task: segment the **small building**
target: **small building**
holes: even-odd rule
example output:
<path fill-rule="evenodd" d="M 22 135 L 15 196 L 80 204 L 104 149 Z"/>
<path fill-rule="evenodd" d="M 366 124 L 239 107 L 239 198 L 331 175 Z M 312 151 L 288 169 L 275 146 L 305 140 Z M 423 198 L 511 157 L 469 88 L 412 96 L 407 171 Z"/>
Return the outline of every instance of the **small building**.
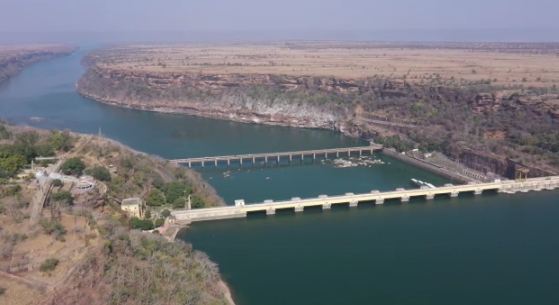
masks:
<path fill-rule="evenodd" d="M 135 197 L 130 197 L 132 198 L 127 198 L 121 201 L 121 210 L 128 214 L 131 217 L 136 217 L 140 218 L 144 216 L 144 211 L 143 202 L 141 198 Z"/>

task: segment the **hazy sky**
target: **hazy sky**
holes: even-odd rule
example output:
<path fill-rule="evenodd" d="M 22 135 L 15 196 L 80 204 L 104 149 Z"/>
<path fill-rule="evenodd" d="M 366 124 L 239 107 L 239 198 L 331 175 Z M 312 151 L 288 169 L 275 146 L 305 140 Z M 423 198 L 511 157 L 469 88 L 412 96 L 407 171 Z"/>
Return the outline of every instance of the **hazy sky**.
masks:
<path fill-rule="evenodd" d="M 454 35 L 472 39 L 478 34 L 482 41 L 484 35 L 507 35 L 522 40 L 559 40 L 559 0 L 353 0 L 279 0 L 275 1 L 259 0 L 0 0 L 0 32 L 6 33 L 21 32 L 39 32 L 48 37 L 48 33 L 75 32 L 135 32 L 216 33 L 233 32 L 257 35 L 270 34 L 296 38 L 315 35 L 319 38 L 346 35 L 366 38 L 367 36 L 410 33 L 421 35 L 439 35 L 450 38 Z"/>

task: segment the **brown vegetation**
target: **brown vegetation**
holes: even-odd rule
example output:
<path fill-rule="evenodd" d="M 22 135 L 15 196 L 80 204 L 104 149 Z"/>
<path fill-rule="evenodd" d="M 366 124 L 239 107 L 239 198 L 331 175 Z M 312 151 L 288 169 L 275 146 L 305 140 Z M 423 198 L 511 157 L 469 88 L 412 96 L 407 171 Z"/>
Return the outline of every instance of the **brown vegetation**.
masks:
<path fill-rule="evenodd" d="M 193 250 L 190 245 L 178 242 L 170 242 L 162 236 L 129 230 L 129 217 L 120 211 L 119 199 L 148 192 L 160 181 L 181 181 L 190 185 L 194 194 L 205 200 L 203 204 L 220 204 L 221 200 L 193 173 L 145 155 L 137 153 L 115 142 L 95 137 L 0 125 L 2 134 L 0 160 L 11 160 L 12 156 L 25 153 L 34 156 L 39 152 L 51 151 L 63 160 L 81 160 L 69 162 L 68 169 L 76 169 L 82 162 L 86 168 L 110 167 L 110 177 L 103 182 L 99 181 L 95 190 L 77 193 L 65 182 L 56 183 L 43 208 L 40 201 L 37 223 L 33 221 L 36 194 L 40 193 L 40 185 L 34 178 L 10 176 L 0 180 L 0 287 L 0 303 L 9 305 L 38 304 L 82 304 L 87 305 L 124 304 L 228 304 L 228 292 L 222 286 L 217 268 L 204 254 Z M 2 162 L 0 166 L 11 166 L 12 162 Z"/>

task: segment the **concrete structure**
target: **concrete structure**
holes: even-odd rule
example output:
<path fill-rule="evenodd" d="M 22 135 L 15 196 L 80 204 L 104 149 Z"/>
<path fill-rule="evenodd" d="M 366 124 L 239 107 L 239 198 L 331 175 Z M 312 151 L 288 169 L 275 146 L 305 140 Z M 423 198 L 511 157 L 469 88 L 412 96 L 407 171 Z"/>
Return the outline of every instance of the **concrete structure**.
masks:
<path fill-rule="evenodd" d="M 136 217 L 140 218 L 143 217 L 143 202 L 140 198 L 136 197 L 131 197 L 133 198 L 127 198 L 121 201 L 121 210 L 128 214 L 131 217 Z"/>
<path fill-rule="evenodd" d="M 307 159 L 328 158 L 331 157 L 350 156 L 353 154 L 361 156 L 361 155 L 366 154 L 372 155 L 376 151 L 382 151 L 383 147 L 382 145 L 372 144 L 370 146 L 352 147 L 326 149 L 299 151 L 280 152 L 232 155 L 208 157 L 203 157 L 179 159 L 170 160 L 171 163 L 182 164 L 192 167 L 194 165 L 199 165 L 203 167 L 209 164 L 216 166 L 220 164 L 225 164 L 228 166 L 235 162 L 241 165 L 245 162 L 253 164 L 274 162 L 279 163 L 283 160 L 287 160 L 288 162 L 297 161 L 303 161 Z"/>
<path fill-rule="evenodd" d="M 248 213 L 261 212 L 271 216 L 278 210 L 292 210 L 296 212 L 301 212 L 308 207 L 321 207 L 325 210 L 330 209 L 332 205 L 341 204 L 347 204 L 351 207 L 356 207 L 360 203 L 383 204 L 386 200 L 395 199 L 406 203 L 412 198 L 420 197 L 430 200 L 440 195 L 454 197 L 462 193 L 468 193 L 479 195 L 486 191 L 496 191 L 502 193 L 510 193 L 559 189 L 559 175 L 551 177 L 535 178 L 520 180 L 497 180 L 486 183 L 473 183 L 462 185 L 456 185 L 448 184 L 443 187 L 411 189 L 407 190 L 400 188 L 396 190 L 383 192 L 375 191 L 364 194 L 357 194 L 349 193 L 338 196 L 330 196 L 322 195 L 315 198 L 303 199 L 296 197 L 286 201 L 277 201 L 267 200 L 263 203 L 245 204 L 244 200 L 236 200 L 234 206 L 228 206 L 212 208 L 173 211 L 172 214 L 178 223 L 189 223 L 193 222 L 246 217 Z"/>

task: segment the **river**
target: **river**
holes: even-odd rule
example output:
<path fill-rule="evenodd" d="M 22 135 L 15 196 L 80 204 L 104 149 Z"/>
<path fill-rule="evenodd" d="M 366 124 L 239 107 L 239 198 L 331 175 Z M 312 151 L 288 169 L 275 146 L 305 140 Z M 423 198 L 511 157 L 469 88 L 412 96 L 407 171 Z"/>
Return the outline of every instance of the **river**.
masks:
<path fill-rule="evenodd" d="M 382 207 L 363 206 L 357 209 L 335 209 L 324 213 L 320 211 L 197 224 L 181 234 L 180 238 L 193 243 L 195 248 L 206 252 L 219 264 L 225 280 L 229 283 L 239 305 L 282 304 L 559 304 L 559 294 L 555 291 L 559 283 L 559 238 L 557 191 L 514 195 L 488 195 L 431 201 L 413 201 L 409 204 L 389 203 Z M 80 63 L 85 50 L 69 56 L 35 64 L 0 87 L 0 117 L 15 123 L 45 128 L 67 129 L 85 133 L 101 132 L 138 150 L 168 158 L 365 145 L 364 141 L 351 138 L 329 131 L 246 124 L 185 116 L 115 108 L 83 98 L 74 91 L 74 84 L 84 70 Z M 337 168 L 331 164 L 284 165 L 261 168 L 201 169 L 203 175 L 229 204 L 241 197 L 248 202 L 299 197 L 411 187 L 408 180 L 413 177 L 441 185 L 447 180 L 385 156 L 375 156 L 385 163 L 364 167 Z"/>

